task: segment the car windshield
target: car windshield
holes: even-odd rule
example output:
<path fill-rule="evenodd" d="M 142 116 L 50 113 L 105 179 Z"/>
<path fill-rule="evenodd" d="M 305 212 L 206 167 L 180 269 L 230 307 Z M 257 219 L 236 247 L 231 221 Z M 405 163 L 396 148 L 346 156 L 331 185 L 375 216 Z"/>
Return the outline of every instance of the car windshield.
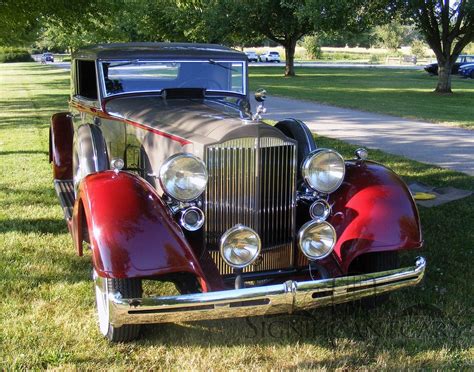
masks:
<path fill-rule="evenodd" d="M 459 56 L 456 61 L 458 63 L 469 63 L 474 62 L 474 56 Z"/>
<path fill-rule="evenodd" d="M 181 61 L 177 62 L 171 61 L 101 61 L 103 76 L 104 90 L 107 96 L 123 93 L 158 91 L 171 88 L 200 88 L 217 92 L 231 92 L 241 94 L 246 94 L 245 79 L 245 63 L 241 61 L 222 61 L 209 59 L 196 61 Z"/>

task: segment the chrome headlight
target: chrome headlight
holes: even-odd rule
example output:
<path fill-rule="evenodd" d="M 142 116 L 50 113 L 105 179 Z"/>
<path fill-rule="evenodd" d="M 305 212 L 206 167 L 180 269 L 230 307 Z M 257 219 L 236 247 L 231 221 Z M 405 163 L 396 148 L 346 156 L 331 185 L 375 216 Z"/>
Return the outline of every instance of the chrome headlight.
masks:
<path fill-rule="evenodd" d="M 181 153 L 174 155 L 167 159 L 160 169 L 159 178 L 161 186 L 164 192 L 170 196 L 180 201 L 190 201 L 196 199 L 205 189 L 208 178 L 207 170 L 204 162 L 199 159 L 195 156 L 187 153 Z"/>
<path fill-rule="evenodd" d="M 340 154 L 333 150 L 327 149 L 319 149 L 307 156 L 302 165 L 302 174 L 305 181 L 310 187 L 316 191 L 323 193 L 330 193 L 336 190 L 342 184 L 345 173 L 345 165 L 344 160 Z"/>
<path fill-rule="evenodd" d="M 332 225 L 324 221 L 319 221 L 310 221 L 302 226 L 298 234 L 298 243 L 300 248 L 304 255 L 308 257 L 311 260 L 316 260 L 324 258 L 332 253 L 334 247 L 336 242 L 336 233 Z"/>
<path fill-rule="evenodd" d="M 261 241 L 259 235 L 251 228 L 241 225 L 236 225 L 225 232 L 220 241 L 220 252 L 225 262 L 229 265 L 235 268 L 243 268 L 251 264 L 259 255 L 261 248 Z"/>

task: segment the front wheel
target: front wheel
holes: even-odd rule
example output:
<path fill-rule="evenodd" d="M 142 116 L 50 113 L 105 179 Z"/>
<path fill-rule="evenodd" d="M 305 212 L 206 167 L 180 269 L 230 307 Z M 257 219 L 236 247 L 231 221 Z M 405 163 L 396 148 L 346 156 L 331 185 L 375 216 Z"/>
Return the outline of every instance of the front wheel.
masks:
<path fill-rule="evenodd" d="M 120 292 L 123 298 L 142 298 L 142 285 L 140 279 L 111 279 L 99 277 L 94 269 L 93 276 L 95 284 L 96 301 L 100 331 L 110 342 L 124 342 L 131 341 L 138 338 L 140 333 L 140 325 L 134 324 L 126 324 L 119 327 L 113 326 L 110 322 L 110 311 L 108 299 L 109 292 Z"/>
<path fill-rule="evenodd" d="M 470 74 L 470 78 L 473 79 L 474 79 L 474 70 L 472 70 Z"/>

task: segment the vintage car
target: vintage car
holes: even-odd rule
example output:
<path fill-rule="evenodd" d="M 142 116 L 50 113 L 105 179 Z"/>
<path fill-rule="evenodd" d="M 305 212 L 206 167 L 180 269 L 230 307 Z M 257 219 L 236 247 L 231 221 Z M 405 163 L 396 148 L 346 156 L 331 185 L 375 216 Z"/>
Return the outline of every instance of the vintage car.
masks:
<path fill-rule="evenodd" d="M 89 249 L 92 257 L 93 273 L 100 332 L 112 341 L 126 341 L 138 338 L 141 324 L 187 321 L 284 313 L 352 301 L 370 301 L 391 291 L 419 283 L 425 272 L 425 260 L 419 256 L 411 266 L 399 268 L 398 252 L 420 248 L 423 244 L 417 208 L 405 183 L 389 169 L 367 159 L 367 150 L 357 149 L 354 159 L 345 159 L 333 149 L 319 148 L 305 124 L 295 119 L 282 120 L 273 126 L 261 120 L 265 92 L 259 89 L 254 96 L 260 104 L 253 115 L 250 104 L 246 54 L 219 45 L 171 43 L 134 43 L 90 46 L 73 54 L 71 70 L 72 86 L 69 111 L 52 115 L 50 134 L 50 154 L 56 190 L 78 255 Z M 177 288 L 174 292 L 162 292 L 163 288 Z"/>

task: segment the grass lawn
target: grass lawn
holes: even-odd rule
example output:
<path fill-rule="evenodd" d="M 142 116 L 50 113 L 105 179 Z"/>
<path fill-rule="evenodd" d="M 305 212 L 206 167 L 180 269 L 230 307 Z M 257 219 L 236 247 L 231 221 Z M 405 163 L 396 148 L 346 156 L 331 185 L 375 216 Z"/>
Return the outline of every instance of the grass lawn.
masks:
<path fill-rule="evenodd" d="M 473 292 L 474 196 L 436 208 L 420 210 L 426 243 L 423 253 L 429 264 L 426 279 L 421 286 L 394 293 L 389 303 L 368 313 L 350 306 L 322 309 L 303 315 L 149 326 L 147 330 L 148 337 L 134 343 L 111 345 L 102 338 L 96 325 L 90 256 L 76 257 L 52 184 L 51 172 L 47 154 L 49 116 L 56 111 L 65 110 L 69 85 L 68 74 L 47 66 L 25 64 L 0 64 L 0 296 L 0 369 L 37 369 L 41 368 L 84 369 L 215 369 L 219 370 L 257 368 L 386 369 L 410 368 L 457 369 L 473 367 L 474 353 L 473 341 L 474 299 Z M 474 178 L 459 173 L 435 168 L 373 150 L 369 157 L 386 163 L 407 180 L 418 180 L 434 185 L 474 189 Z M 350 158 L 355 147 L 325 138 L 317 138 L 320 145 L 336 148 Z M 403 258 L 404 263 L 413 263 L 414 253 Z"/>
<path fill-rule="evenodd" d="M 423 71 L 400 70 L 376 68 L 369 69 L 355 68 L 296 68 L 297 78 L 284 78 L 282 67 L 252 67 L 250 71 L 250 86 L 253 90 L 263 86 L 267 90 L 268 94 L 315 101 L 332 105 L 410 118 L 443 123 L 474 129 L 474 79 L 462 79 L 458 76 L 453 76 L 452 82 L 454 94 L 446 96 L 433 93 L 438 78 L 430 76 Z"/>

